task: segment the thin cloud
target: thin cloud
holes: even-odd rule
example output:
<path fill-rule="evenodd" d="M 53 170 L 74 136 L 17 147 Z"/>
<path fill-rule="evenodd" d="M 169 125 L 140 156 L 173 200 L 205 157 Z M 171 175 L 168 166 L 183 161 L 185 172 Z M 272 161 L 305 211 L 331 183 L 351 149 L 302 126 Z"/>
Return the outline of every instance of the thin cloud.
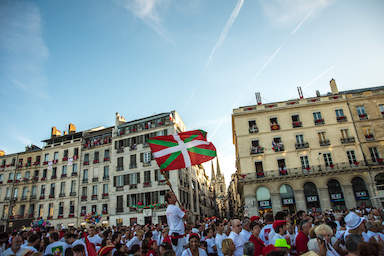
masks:
<path fill-rule="evenodd" d="M 42 34 L 42 25 L 40 11 L 38 7 L 33 2 L 9 1 L 2 1 L 0 4 L 0 20 L 2 35 L 0 38 L 0 55 L 2 56 L 0 68 L 0 74 L 8 84 L 25 93 L 44 98 L 48 98 L 48 94 L 45 90 L 46 82 L 46 77 L 44 71 L 44 65 L 49 56 L 49 51 L 44 41 Z"/>
<path fill-rule="evenodd" d="M 168 35 L 162 24 L 162 21 L 159 14 L 159 9 L 163 7 L 167 4 L 168 0 L 116 0 L 115 2 L 133 14 L 133 15 L 141 20 L 149 27 L 161 37 L 170 43 L 174 45 L 174 42 Z"/>
<path fill-rule="evenodd" d="M 238 1 L 235 7 L 225 25 L 220 35 L 218 40 L 213 48 L 209 57 L 206 64 L 206 68 L 208 67 L 216 51 L 222 44 L 226 38 L 230 29 L 234 23 L 243 5 L 244 1 L 245 0 L 238 0 Z"/>
<path fill-rule="evenodd" d="M 330 66 L 323 71 L 318 75 L 311 80 L 303 86 L 302 87 L 302 88 L 311 86 L 314 83 L 324 76 L 324 75 L 328 73 L 333 69 L 334 69 L 334 67 L 336 66 L 332 65 Z"/>

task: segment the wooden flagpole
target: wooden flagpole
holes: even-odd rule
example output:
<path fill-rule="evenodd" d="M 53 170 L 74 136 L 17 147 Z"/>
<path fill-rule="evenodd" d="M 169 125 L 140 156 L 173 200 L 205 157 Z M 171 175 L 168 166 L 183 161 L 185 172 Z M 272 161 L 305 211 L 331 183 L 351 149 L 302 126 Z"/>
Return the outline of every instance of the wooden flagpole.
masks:
<path fill-rule="evenodd" d="M 160 170 L 161 174 L 165 177 L 167 185 L 168 185 L 171 190 L 174 194 L 177 202 L 180 208 L 183 208 L 177 197 L 175 192 L 174 191 L 170 182 L 167 176 L 166 174 L 165 176 L 165 171 Z"/>

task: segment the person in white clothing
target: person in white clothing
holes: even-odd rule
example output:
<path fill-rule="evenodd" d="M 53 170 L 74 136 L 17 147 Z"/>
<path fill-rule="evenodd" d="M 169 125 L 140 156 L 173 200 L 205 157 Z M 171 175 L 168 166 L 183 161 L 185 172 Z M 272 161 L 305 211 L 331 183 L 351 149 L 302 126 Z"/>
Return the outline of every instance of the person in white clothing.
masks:
<path fill-rule="evenodd" d="M 102 242 L 102 238 L 97 234 L 95 227 L 91 226 L 89 229 L 89 233 L 88 238 L 89 242 L 93 243 L 96 246 L 94 247 L 99 246 L 100 246 Z"/>
<path fill-rule="evenodd" d="M 50 242 L 51 242 L 47 247 L 44 254 L 51 254 L 57 256 L 64 256 L 65 254 L 65 252 L 68 247 L 68 246 L 65 242 L 59 241 L 59 234 L 56 232 L 51 232 L 49 238 Z"/>
<path fill-rule="evenodd" d="M 76 234 L 71 233 L 67 233 L 65 236 L 65 241 L 67 245 L 68 248 L 72 248 L 77 245 L 80 244 L 84 246 L 85 249 L 86 247 L 86 246 L 85 242 L 80 239 L 76 239 L 78 238 Z M 85 252 L 86 256 L 88 256 L 88 253 L 86 249 Z"/>
<path fill-rule="evenodd" d="M 133 245 L 138 244 L 140 246 L 142 245 L 142 241 L 144 233 L 144 231 L 142 230 L 138 230 L 137 232 L 136 230 L 136 235 L 126 243 L 126 245 L 129 251 L 130 250 L 131 250 Z"/>
<path fill-rule="evenodd" d="M 204 231 L 205 235 L 205 240 L 207 244 L 207 251 L 209 255 L 216 255 L 217 247 L 216 249 L 215 238 L 213 237 L 213 233 L 214 233 L 212 229 L 208 229 Z"/>
<path fill-rule="evenodd" d="M 223 256 L 222 249 L 222 242 L 227 236 L 223 233 L 224 229 L 224 222 L 220 221 L 216 227 L 217 234 L 216 232 L 215 242 L 217 250 L 218 256 Z"/>
<path fill-rule="evenodd" d="M 287 231 L 287 222 L 284 220 L 275 220 L 273 224 L 273 228 L 275 232 L 274 235 L 269 241 L 270 244 L 275 245 L 276 240 L 279 239 L 286 239 L 285 236 L 285 235 Z M 287 243 L 290 244 L 290 240 L 288 236 Z"/>
<path fill-rule="evenodd" d="M 228 238 L 232 240 L 234 242 L 235 248 L 234 256 L 242 256 L 243 254 L 243 248 L 245 241 L 244 242 L 240 235 L 240 234 L 242 227 L 241 228 L 241 223 L 239 219 L 236 219 L 232 220 L 232 230 Z"/>
<path fill-rule="evenodd" d="M 32 234 L 28 239 L 28 243 L 21 246 L 21 248 L 29 250 L 34 252 L 38 252 L 39 251 L 35 248 L 40 244 L 40 239 L 39 235 L 35 234 Z"/>
<path fill-rule="evenodd" d="M 24 255 L 27 251 L 26 249 L 21 248 L 22 243 L 23 245 L 23 240 L 21 236 L 18 235 L 13 238 L 11 243 L 11 247 L 4 251 L 1 256 L 12 256 L 10 255 L 20 256 Z"/>
<path fill-rule="evenodd" d="M 176 195 L 171 191 L 166 194 L 165 199 L 168 204 L 166 211 L 167 222 L 169 226 L 169 233 L 171 237 L 173 248 L 177 256 L 181 255 L 183 251 L 183 247 L 185 243 L 185 239 L 182 239 L 185 233 L 185 229 L 183 219 L 187 218 L 186 212 L 182 211 L 179 207 L 175 205 L 177 200 L 176 199 Z"/>
<path fill-rule="evenodd" d="M 207 255 L 206 251 L 199 247 L 200 242 L 200 238 L 198 234 L 194 233 L 191 233 L 189 239 L 189 248 L 186 249 L 182 252 L 181 256 L 207 256 Z"/>
<path fill-rule="evenodd" d="M 273 230 L 273 226 L 274 218 L 272 213 L 267 213 L 265 217 L 265 219 L 266 225 L 264 226 L 260 232 L 259 237 L 264 243 L 267 247 L 270 243 L 269 242 L 269 235 L 272 230 Z"/>
<path fill-rule="evenodd" d="M 242 227 L 242 231 L 240 232 L 240 236 L 241 236 L 244 242 L 250 241 L 249 240 L 249 239 L 252 233 L 250 231 L 250 223 L 251 223 L 250 219 L 247 218 L 243 220 Z"/>

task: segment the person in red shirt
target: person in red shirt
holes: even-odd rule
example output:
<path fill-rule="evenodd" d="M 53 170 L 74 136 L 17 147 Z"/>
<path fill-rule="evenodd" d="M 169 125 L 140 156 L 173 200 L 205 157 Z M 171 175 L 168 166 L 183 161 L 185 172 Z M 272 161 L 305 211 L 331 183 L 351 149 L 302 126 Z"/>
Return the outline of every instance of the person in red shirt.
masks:
<path fill-rule="evenodd" d="M 252 234 L 250 237 L 249 241 L 253 243 L 254 245 L 254 255 L 252 256 L 258 256 L 262 255 L 262 251 L 265 246 L 264 242 L 259 238 L 259 236 L 261 229 L 261 224 L 257 222 L 252 222 L 250 226 L 250 227 Z"/>
<path fill-rule="evenodd" d="M 299 228 L 300 230 L 296 237 L 296 250 L 298 255 L 304 254 L 304 253 L 308 251 L 308 247 L 307 244 L 309 240 L 309 239 L 308 235 L 312 225 L 311 220 L 305 219 L 299 223 Z"/>

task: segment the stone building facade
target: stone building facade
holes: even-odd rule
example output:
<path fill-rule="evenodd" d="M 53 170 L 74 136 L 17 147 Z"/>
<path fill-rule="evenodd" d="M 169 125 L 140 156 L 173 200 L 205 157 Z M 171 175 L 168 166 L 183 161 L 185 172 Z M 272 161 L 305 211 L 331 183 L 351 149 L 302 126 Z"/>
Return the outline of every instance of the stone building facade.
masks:
<path fill-rule="evenodd" d="M 166 207 L 164 197 L 169 188 L 156 163 L 153 159 L 146 140 L 151 136 L 171 134 L 185 130 L 185 126 L 177 112 L 173 111 L 127 122 L 117 114 L 115 126 L 106 128 L 100 127 L 78 132 L 73 124 L 62 134 L 53 126 L 50 138 L 43 141 L 44 147 L 28 146 L 24 152 L 12 154 L 0 154 L 0 231 L 7 227 L 16 228 L 29 225 L 33 221 L 39 219 L 47 220 L 54 226 L 77 226 L 85 224 L 85 215 L 90 214 L 103 215 L 99 224 L 110 225 L 128 225 L 132 223 L 157 223 L 166 221 L 165 214 Z M 215 205 L 212 191 L 209 186 L 210 182 L 202 165 L 166 173 L 183 207 L 191 212 L 191 221 L 195 221 L 205 216 L 211 216 Z"/>
<path fill-rule="evenodd" d="M 331 93 L 310 98 L 302 98 L 279 102 L 242 107 L 233 110 L 232 120 L 233 128 L 233 139 L 236 151 L 236 161 L 244 211 L 248 215 L 260 214 L 271 210 L 275 211 L 282 210 L 293 212 L 298 210 L 341 209 L 367 205 L 380 206 L 383 189 L 383 141 L 384 87 L 367 88 L 339 92 L 333 78 L 330 83 Z"/>

